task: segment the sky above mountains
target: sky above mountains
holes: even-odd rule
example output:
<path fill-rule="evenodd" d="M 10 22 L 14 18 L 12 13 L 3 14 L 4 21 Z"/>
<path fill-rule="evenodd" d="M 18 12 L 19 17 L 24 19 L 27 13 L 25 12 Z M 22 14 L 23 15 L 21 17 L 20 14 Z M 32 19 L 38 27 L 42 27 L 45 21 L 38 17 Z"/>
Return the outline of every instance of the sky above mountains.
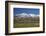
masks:
<path fill-rule="evenodd" d="M 15 8 L 13 9 L 14 15 L 14 16 L 18 14 L 24 13 L 29 14 L 39 15 L 39 11 L 41 10 L 34 8 Z"/>

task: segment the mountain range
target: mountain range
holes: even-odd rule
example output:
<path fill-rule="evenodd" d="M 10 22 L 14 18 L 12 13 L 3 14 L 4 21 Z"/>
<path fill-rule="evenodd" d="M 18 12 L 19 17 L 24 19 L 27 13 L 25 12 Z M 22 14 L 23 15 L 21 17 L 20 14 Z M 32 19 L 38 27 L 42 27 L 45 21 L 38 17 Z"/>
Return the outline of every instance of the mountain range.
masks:
<path fill-rule="evenodd" d="M 24 18 L 27 17 L 39 17 L 39 15 L 28 13 L 30 14 L 25 13 L 22 13 L 14 15 L 17 17 L 21 17 L 19 18 L 24 17 Z"/>

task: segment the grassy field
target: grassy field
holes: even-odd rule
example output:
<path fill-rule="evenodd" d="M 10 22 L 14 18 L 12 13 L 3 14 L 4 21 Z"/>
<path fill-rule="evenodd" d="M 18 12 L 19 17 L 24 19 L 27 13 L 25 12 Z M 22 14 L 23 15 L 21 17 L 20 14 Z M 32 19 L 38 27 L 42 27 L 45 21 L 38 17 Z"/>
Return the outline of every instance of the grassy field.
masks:
<path fill-rule="evenodd" d="M 36 19 L 32 18 L 16 18 L 15 16 L 14 21 L 14 28 L 20 28 L 31 27 L 39 27 L 39 18 L 34 18 Z"/>
<path fill-rule="evenodd" d="M 22 28 L 27 27 L 39 27 L 39 24 L 37 23 L 25 23 L 27 24 L 23 23 L 18 24 L 20 23 L 16 23 L 14 26 L 14 28 L 20 28 L 24 27 Z"/>

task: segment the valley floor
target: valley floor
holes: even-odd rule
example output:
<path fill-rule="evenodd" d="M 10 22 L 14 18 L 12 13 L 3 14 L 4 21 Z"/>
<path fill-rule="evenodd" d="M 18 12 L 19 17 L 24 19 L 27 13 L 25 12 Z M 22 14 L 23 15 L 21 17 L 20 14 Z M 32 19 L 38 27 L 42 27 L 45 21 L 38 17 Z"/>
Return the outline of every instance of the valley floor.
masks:
<path fill-rule="evenodd" d="M 14 28 L 20 28 L 31 27 L 39 27 L 39 23 L 16 23 L 15 25 L 14 23 Z"/>

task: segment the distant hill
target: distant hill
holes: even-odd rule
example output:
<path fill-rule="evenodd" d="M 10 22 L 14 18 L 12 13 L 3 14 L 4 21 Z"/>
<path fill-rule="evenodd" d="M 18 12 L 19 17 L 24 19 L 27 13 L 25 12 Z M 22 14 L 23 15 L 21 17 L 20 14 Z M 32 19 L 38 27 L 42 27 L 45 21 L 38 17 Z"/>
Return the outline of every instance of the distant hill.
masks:
<path fill-rule="evenodd" d="M 20 14 L 16 14 L 15 17 L 21 18 L 21 17 L 25 18 L 32 17 L 39 17 L 39 15 L 32 14 L 22 13 Z"/>

